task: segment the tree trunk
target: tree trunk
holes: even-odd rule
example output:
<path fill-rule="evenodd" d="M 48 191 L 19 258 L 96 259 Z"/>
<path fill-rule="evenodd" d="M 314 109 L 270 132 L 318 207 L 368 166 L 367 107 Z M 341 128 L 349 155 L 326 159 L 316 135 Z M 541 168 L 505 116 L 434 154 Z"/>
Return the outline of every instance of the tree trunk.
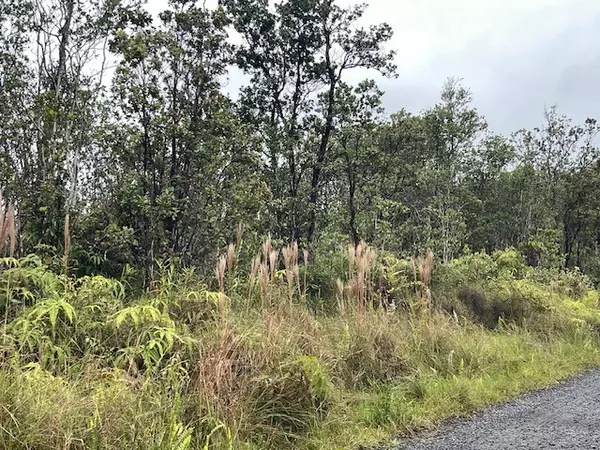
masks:
<path fill-rule="evenodd" d="M 313 169 L 309 202 L 310 212 L 310 218 L 307 236 L 308 242 L 312 242 L 316 226 L 316 211 L 319 191 L 318 191 L 325 159 L 333 126 L 335 93 L 336 83 L 335 75 L 330 72 L 330 84 L 328 96 L 328 106 L 326 119 L 319 147 L 317 154 L 317 158 Z"/>

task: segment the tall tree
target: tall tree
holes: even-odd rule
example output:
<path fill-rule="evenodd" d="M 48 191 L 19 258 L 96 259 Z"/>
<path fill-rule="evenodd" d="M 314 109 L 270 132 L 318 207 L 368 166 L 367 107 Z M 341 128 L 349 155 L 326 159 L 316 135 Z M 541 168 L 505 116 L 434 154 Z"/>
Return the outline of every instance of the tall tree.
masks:
<path fill-rule="evenodd" d="M 155 260 L 176 256 L 188 261 L 208 256 L 224 237 L 224 233 L 232 232 L 238 222 L 253 216 L 261 207 L 260 180 L 255 177 L 257 171 L 256 144 L 246 137 L 245 126 L 235 117 L 230 100 L 221 92 L 221 82 L 231 55 L 225 28 L 227 21 L 221 9 L 209 10 L 191 0 L 171 0 L 169 9 L 161 13 L 158 28 L 147 23 L 130 30 L 119 30 L 111 47 L 122 56 L 114 81 L 114 102 L 120 113 L 119 122 L 128 125 L 117 130 L 121 135 L 112 148 L 120 164 L 116 187 L 121 223 L 132 226 L 139 236 L 148 279 L 153 277 Z M 246 188 L 255 184 L 256 200 L 250 200 Z"/>
<path fill-rule="evenodd" d="M 442 89 L 441 102 L 425 114 L 428 144 L 433 154 L 431 171 L 426 174 L 426 186 L 429 191 L 430 201 L 427 207 L 427 219 L 431 233 L 431 243 L 446 262 L 455 256 L 465 242 L 466 228 L 463 213 L 463 205 L 459 191 L 465 174 L 465 164 L 476 141 L 487 127 L 484 119 L 471 104 L 472 96 L 469 90 L 462 86 L 459 79 L 449 79 Z"/>
<path fill-rule="evenodd" d="M 365 80 L 354 88 L 344 83 L 340 84 L 337 95 L 334 128 L 332 136 L 333 157 L 337 160 L 329 170 L 334 172 L 330 178 L 336 179 L 346 200 L 346 214 L 347 218 L 345 228 L 356 246 L 362 240 L 358 223 L 359 205 L 363 192 L 371 181 L 370 174 L 371 159 L 376 155 L 376 134 L 383 114 L 383 110 L 381 101 L 383 92 L 379 90 L 373 80 Z"/>
<path fill-rule="evenodd" d="M 38 0 L 31 2 L 10 2 L 0 13 L 10 25 L 2 28 L 4 47 L 2 76 L 4 80 L 3 92 L 17 105 L 21 115 L 19 137 L 15 135 L 2 141 L 7 148 L 6 154 L 12 161 L 14 184 L 20 187 L 13 191 L 18 203 L 25 252 L 37 247 L 52 248 L 60 245 L 63 235 L 64 217 L 75 211 L 78 202 L 81 161 L 91 146 L 91 131 L 94 127 L 95 112 L 104 83 L 107 39 L 111 29 L 121 15 L 137 4 L 128 2 L 69 0 Z"/>
<path fill-rule="evenodd" d="M 264 132 L 269 179 L 274 195 L 288 199 L 281 205 L 289 214 L 278 231 L 289 238 L 312 240 L 315 231 L 319 196 L 326 157 L 329 150 L 336 112 L 337 90 L 347 71 L 356 68 L 376 69 L 387 75 L 393 75 L 395 68 L 391 62 L 394 53 L 383 49 L 393 33 L 386 23 L 366 29 L 357 25 L 365 10 L 365 5 L 342 8 L 332 0 L 290 0 L 277 4 L 272 11 L 265 0 L 223 0 L 237 30 L 244 39 L 237 52 L 238 66 L 252 76 L 250 86 L 243 91 L 242 104 L 248 115 L 255 118 L 258 129 Z M 310 177 L 304 184 L 305 199 L 299 198 L 306 172 Z M 322 107 L 315 113 L 316 103 L 319 96 Z M 299 212 L 308 210 L 308 214 L 300 216 Z M 276 213 L 282 220 L 284 215 L 280 211 Z"/>

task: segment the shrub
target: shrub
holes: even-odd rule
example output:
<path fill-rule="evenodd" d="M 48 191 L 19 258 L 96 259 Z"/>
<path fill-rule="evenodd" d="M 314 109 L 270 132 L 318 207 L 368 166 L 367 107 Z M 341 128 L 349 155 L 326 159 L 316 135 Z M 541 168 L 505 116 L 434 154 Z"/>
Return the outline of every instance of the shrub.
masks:
<path fill-rule="evenodd" d="M 517 324 L 522 324 L 526 320 L 532 319 L 535 313 L 540 311 L 541 306 L 536 304 L 526 297 L 517 289 L 511 289 L 502 291 L 489 289 L 486 294 L 482 288 L 470 286 L 465 286 L 458 291 L 458 298 L 467 308 L 475 320 L 489 328 L 496 328 L 500 321 Z"/>
<path fill-rule="evenodd" d="M 380 268 L 381 272 L 378 289 L 384 300 L 384 304 L 400 306 L 409 306 L 415 297 L 420 284 L 418 278 L 418 269 L 414 261 L 398 258 L 391 254 L 387 253 L 382 255 Z"/>

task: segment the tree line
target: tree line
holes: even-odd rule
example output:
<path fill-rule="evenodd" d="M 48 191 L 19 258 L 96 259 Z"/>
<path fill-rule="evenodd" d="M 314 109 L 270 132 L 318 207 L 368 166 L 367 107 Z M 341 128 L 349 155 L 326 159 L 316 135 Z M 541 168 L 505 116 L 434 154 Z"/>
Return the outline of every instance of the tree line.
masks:
<path fill-rule="evenodd" d="M 13 234 L 3 224 L 0 245 L 5 253 L 40 254 L 51 264 L 84 274 L 120 275 L 125 269 L 138 271 L 141 280 L 151 280 L 161 264 L 172 261 L 212 271 L 216 254 L 235 238 L 243 225 L 245 239 L 259 241 L 268 234 L 280 241 L 312 248 L 350 239 L 402 254 L 415 254 L 429 248 L 444 262 L 470 251 L 518 248 L 532 265 L 565 268 L 578 267 L 595 277 L 600 277 L 600 161 L 595 141 L 599 128 L 594 118 L 578 125 L 553 107 L 546 110 L 541 127 L 504 136 L 494 134 L 473 104 L 471 91 L 455 78 L 446 81 L 437 104 L 415 115 L 403 110 L 388 115 L 382 106 L 383 93 L 371 78 L 352 85 L 347 75 L 354 70 L 397 77 L 394 50 L 388 47 L 394 30 L 387 24 L 362 25 L 366 5 L 343 6 L 334 0 L 285 0 L 273 6 L 266 0 L 222 0 L 213 8 L 194 0 L 170 0 L 166 9 L 154 18 L 138 0 L 16 0 L 0 4 L 0 188 L 4 194 L 2 217 L 12 218 Z M 227 94 L 224 83 L 233 67 L 244 72 L 247 81 L 235 99 Z"/>

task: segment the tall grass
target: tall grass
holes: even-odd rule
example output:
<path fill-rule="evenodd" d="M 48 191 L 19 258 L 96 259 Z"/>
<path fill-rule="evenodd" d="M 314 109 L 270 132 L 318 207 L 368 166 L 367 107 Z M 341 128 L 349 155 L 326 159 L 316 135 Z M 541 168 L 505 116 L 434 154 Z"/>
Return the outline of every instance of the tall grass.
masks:
<path fill-rule="evenodd" d="M 431 251 L 415 261 L 375 251 L 365 243 L 310 257 L 293 242 L 279 248 L 268 238 L 250 261 L 242 261 L 243 230 L 238 230 L 235 240 L 217 260 L 214 276 L 206 280 L 193 272 L 165 265 L 153 290 L 138 298 L 130 298 L 122 281 L 95 277 L 76 279 L 49 271 L 38 258 L 0 260 L 0 309 L 3 319 L 0 355 L 0 444 L 1 448 L 128 449 L 221 449 L 350 448 L 421 428 L 554 381 L 599 363 L 598 338 L 600 323 L 597 293 L 580 273 L 541 272 L 527 267 L 510 251 L 489 255 L 470 255 L 447 264 L 435 264 Z M 315 287 L 317 280 L 325 279 L 334 287 Z"/>
<path fill-rule="evenodd" d="M 14 257 L 16 248 L 17 240 L 16 228 L 15 207 L 12 203 L 5 206 L 4 203 L 2 191 L 0 189 L 0 255 Z"/>

